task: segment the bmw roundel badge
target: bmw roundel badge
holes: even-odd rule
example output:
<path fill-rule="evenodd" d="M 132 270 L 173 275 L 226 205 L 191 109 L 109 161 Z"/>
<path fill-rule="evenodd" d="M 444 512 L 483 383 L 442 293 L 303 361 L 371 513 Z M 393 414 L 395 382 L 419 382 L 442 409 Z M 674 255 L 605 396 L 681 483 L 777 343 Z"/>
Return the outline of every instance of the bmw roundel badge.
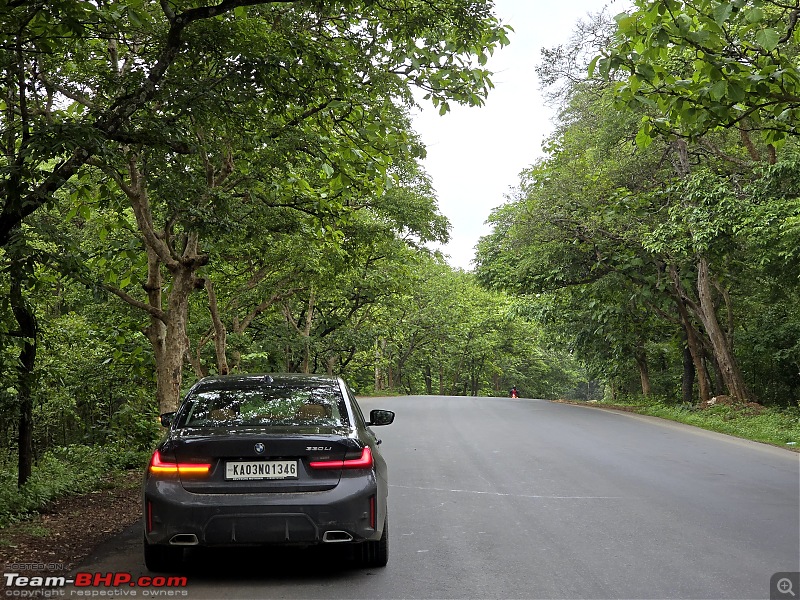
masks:
<path fill-rule="evenodd" d="M 256 443 L 254 447 L 255 452 L 259 454 L 263 454 L 265 450 L 265 445 L 262 443 Z"/>

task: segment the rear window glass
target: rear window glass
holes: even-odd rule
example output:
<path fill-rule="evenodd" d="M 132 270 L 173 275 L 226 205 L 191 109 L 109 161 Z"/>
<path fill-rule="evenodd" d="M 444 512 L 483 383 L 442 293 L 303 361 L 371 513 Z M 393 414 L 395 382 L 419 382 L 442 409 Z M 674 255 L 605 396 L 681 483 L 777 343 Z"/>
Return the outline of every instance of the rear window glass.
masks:
<path fill-rule="evenodd" d="M 231 425 L 252 426 L 315 426 L 334 427 L 348 424 L 347 415 L 338 386 L 327 386 L 316 384 L 312 386 L 274 384 L 236 389 L 221 389 L 197 391 L 187 398 L 178 418 L 178 427 L 215 427 Z"/>

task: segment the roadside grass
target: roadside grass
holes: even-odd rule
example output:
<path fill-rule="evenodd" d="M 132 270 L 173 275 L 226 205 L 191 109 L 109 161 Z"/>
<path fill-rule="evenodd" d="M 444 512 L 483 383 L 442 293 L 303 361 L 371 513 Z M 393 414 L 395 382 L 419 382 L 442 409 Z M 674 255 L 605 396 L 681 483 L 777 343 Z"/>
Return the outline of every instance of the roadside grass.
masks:
<path fill-rule="evenodd" d="M 118 446 L 105 446 L 99 447 L 79 445 L 53 448 L 45 453 L 34 465 L 30 479 L 20 490 L 17 486 L 17 469 L 14 456 L 8 452 L 0 461 L 0 529 L 12 523 L 19 522 L 44 509 L 51 502 L 65 495 L 78 494 L 114 486 L 122 473 L 127 469 L 143 467 L 150 454 L 125 449 Z"/>
<path fill-rule="evenodd" d="M 740 405 L 718 404 L 704 409 L 689 405 L 671 404 L 651 398 L 635 397 L 612 402 L 600 401 L 596 405 L 612 407 L 616 405 L 639 414 L 653 416 L 687 424 L 717 432 L 800 451 L 800 407 L 778 408 L 760 407 L 756 410 L 750 405 Z"/>

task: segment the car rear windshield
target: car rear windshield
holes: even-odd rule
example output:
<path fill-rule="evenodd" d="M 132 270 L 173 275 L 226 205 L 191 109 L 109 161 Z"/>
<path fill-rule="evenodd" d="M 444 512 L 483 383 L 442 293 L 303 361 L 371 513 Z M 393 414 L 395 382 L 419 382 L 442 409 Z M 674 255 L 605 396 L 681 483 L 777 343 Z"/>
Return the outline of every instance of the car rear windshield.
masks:
<path fill-rule="evenodd" d="M 282 385 L 274 383 L 269 385 L 233 389 L 216 389 L 197 391 L 187 398 L 178 418 L 178 427 L 216 427 L 232 425 L 247 426 L 299 426 L 336 427 L 348 424 L 347 414 L 338 385 Z"/>

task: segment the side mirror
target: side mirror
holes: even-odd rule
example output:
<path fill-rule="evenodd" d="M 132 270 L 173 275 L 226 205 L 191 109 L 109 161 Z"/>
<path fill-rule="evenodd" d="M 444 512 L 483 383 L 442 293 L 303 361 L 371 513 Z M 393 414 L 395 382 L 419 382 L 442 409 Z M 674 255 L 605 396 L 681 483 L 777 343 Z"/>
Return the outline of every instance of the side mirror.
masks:
<path fill-rule="evenodd" d="M 166 428 L 170 427 L 173 421 L 176 414 L 175 412 L 164 413 L 164 414 L 160 415 L 160 421 L 162 426 Z"/>
<path fill-rule="evenodd" d="M 378 426 L 389 425 L 394 421 L 395 415 L 394 411 L 375 409 L 370 412 L 370 419 L 369 426 Z"/>

